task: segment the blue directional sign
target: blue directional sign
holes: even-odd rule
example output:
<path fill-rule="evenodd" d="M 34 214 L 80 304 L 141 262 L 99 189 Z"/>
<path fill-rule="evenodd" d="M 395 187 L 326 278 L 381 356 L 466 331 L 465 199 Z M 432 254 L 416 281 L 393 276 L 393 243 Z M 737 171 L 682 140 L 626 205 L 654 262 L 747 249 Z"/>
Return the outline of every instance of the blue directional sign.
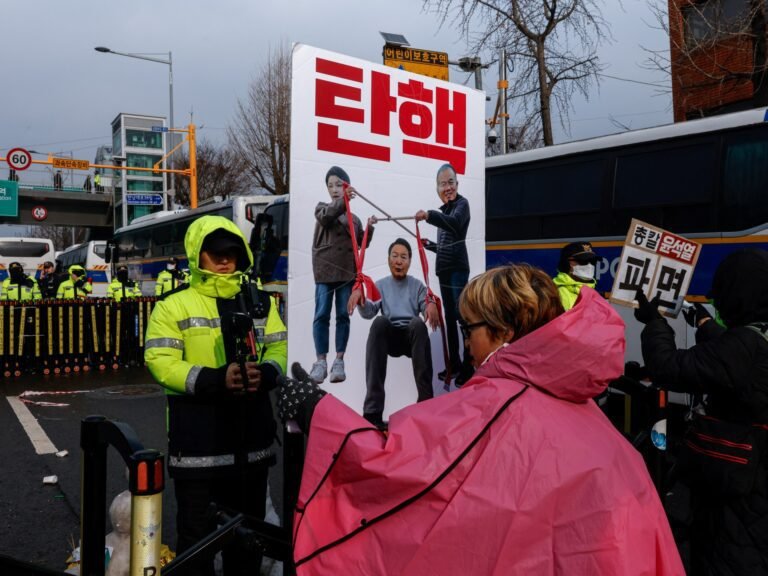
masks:
<path fill-rule="evenodd" d="M 169 128 L 164 126 L 152 126 L 151 129 L 154 132 L 168 132 L 169 130 Z"/>
<path fill-rule="evenodd" d="M 160 194 L 126 194 L 125 197 L 127 205 L 163 205 L 163 196 Z"/>

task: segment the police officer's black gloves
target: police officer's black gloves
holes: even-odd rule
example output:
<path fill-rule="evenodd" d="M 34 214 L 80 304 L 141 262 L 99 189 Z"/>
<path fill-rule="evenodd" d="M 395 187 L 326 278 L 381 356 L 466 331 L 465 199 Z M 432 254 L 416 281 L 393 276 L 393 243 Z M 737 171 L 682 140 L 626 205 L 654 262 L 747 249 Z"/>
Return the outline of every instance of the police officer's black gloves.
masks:
<path fill-rule="evenodd" d="M 683 310 L 683 315 L 685 320 L 688 325 L 695 328 L 698 327 L 702 320 L 707 318 L 711 319 L 712 317 L 706 308 L 701 303 L 694 303 L 692 306 Z"/>
<path fill-rule="evenodd" d="M 26 277 L 23 282 L 24 285 L 29 288 L 33 288 L 35 284 L 34 280 L 31 278 L 30 277 Z"/>
<path fill-rule="evenodd" d="M 636 294 L 636 299 L 638 303 L 638 307 L 634 312 L 635 319 L 643 324 L 647 324 L 653 320 L 662 318 L 661 314 L 658 312 L 659 296 L 657 296 L 649 302 L 644 293 L 639 289 Z"/>
<path fill-rule="evenodd" d="M 308 374 L 297 362 L 292 365 L 292 378 L 281 377 L 277 404 L 278 414 L 283 422 L 294 420 L 303 432 L 308 433 L 313 413 L 316 406 L 326 393 L 312 382 Z"/>
<path fill-rule="evenodd" d="M 84 284 L 85 286 L 86 281 L 85 277 L 82 277 L 78 279 L 78 280 L 74 282 L 74 286 L 79 289 L 83 288 Z"/>

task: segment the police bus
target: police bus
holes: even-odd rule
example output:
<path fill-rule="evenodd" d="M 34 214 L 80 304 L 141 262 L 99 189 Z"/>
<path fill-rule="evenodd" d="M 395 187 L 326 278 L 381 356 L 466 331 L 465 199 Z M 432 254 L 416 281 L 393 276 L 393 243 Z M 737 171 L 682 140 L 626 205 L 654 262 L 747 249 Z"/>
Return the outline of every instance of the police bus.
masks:
<path fill-rule="evenodd" d="M 71 265 L 79 265 L 86 269 L 87 276 L 92 280 L 92 297 L 106 297 L 108 293 L 108 287 L 112 277 L 110 267 L 105 258 L 107 242 L 103 240 L 98 240 L 72 245 L 56 256 L 56 260 L 60 263 L 62 270 L 66 272 Z"/>
<path fill-rule="evenodd" d="M 24 269 L 25 273 L 34 278 L 38 278 L 44 261 L 54 261 L 54 246 L 51 240 L 42 238 L 24 237 L 0 237 L 0 283 L 8 277 L 8 265 L 13 262 L 20 262 Z"/>
<path fill-rule="evenodd" d="M 490 268 L 510 262 L 529 262 L 555 275 L 561 247 L 572 241 L 589 240 L 604 260 L 597 265 L 598 291 L 607 294 L 612 288 L 622 248 L 632 217 L 698 241 L 703 245 L 689 289 L 687 300 L 705 302 L 717 266 L 729 252 L 748 247 L 768 248 L 768 113 L 767 109 L 756 109 L 725 115 L 639 130 L 486 159 L 486 266 Z M 639 332 L 641 327 L 631 317 L 631 309 L 616 307 L 627 324 L 627 360 L 641 360 Z M 694 343 L 694 332 L 685 325 L 682 316 L 672 322 L 679 347 L 688 347 Z"/>
<path fill-rule="evenodd" d="M 196 218 L 206 215 L 217 215 L 225 217 L 233 221 L 243 233 L 247 241 L 250 241 L 254 223 L 257 217 L 274 197 L 258 195 L 236 196 L 221 202 L 206 204 L 192 210 L 163 211 L 139 217 L 130 224 L 115 231 L 108 256 L 114 264 L 124 264 L 128 266 L 130 279 L 140 282 L 143 295 L 153 295 L 157 275 L 166 268 L 166 263 L 170 257 L 176 257 L 179 261 L 179 268 L 189 268 L 184 247 L 184 237 L 189 226 Z"/>
<path fill-rule="evenodd" d="M 689 300 L 704 301 L 717 265 L 729 252 L 749 246 L 768 247 L 768 110 L 756 109 L 494 157 L 486 159 L 486 267 L 525 260 L 555 275 L 560 248 L 570 241 L 589 240 L 605 260 L 598 267 L 598 291 L 611 291 L 622 245 L 633 217 L 704 244 L 689 290 Z"/>

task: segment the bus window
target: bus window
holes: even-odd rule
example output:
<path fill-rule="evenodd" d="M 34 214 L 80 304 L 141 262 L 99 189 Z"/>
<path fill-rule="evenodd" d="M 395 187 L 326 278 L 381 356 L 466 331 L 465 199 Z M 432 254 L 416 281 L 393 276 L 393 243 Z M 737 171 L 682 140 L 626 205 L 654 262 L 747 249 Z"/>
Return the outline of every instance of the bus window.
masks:
<path fill-rule="evenodd" d="M 602 158 L 558 165 L 546 165 L 494 174 L 489 177 L 488 189 L 495 192 L 487 195 L 487 240 L 503 239 L 507 240 L 551 238 L 556 237 L 593 235 L 598 224 L 606 163 Z"/>
<path fill-rule="evenodd" d="M 760 225 L 768 221 L 768 198 L 766 194 L 768 187 L 768 141 L 757 134 L 735 134 L 726 138 L 725 145 L 726 146 L 723 175 L 723 208 L 722 213 L 723 229 L 728 231 L 745 229 Z"/>
<path fill-rule="evenodd" d="M 14 240 L 0 240 L 0 255 L 4 258 L 37 258 L 45 256 L 50 251 L 50 247 L 49 243 L 43 242 L 38 242 L 27 240 L 22 241 Z"/>
<path fill-rule="evenodd" d="M 625 234 L 632 217 L 666 228 L 683 233 L 710 231 L 717 230 L 717 212 L 714 201 L 717 183 L 718 157 L 716 139 L 705 143 L 617 156 L 613 195 L 613 206 L 611 228 L 611 234 Z"/>

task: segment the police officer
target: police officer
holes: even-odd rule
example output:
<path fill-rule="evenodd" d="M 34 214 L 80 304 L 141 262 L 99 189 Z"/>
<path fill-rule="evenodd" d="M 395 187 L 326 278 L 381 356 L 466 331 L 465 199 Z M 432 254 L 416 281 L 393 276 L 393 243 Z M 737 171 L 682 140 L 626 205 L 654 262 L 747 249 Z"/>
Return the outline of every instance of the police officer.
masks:
<path fill-rule="evenodd" d="M 174 479 L 178 510 L 177 523 L 179 553 L 186 550 L 211 531 L 206 509 L 211 501 L 260 518 L 265 512 L 267 470 L 273 459 L 269 449 L 275 436 L 276 426 L 268 393 L 284 372 L 287 360 L 287 333 L 274 300 L 266 292 L 256 290 L 260 313 L 251 307 L 249 312 L 254 319 L 246 323 L 256 328 L 256 355 L 244 364 L 246 374 L 242 373 L 233 348 L 227 321 L 242 303 L 241 292 L 254 261 L 251 251 L 238 227 L 223 216 L 203 216 L 192 223 L 184 237 L 191 273 L 189 284 L 163 296 L 154 309 L 148 325 L 145 343 L 145 360 L 152 375 L 166 390 L 169 414 L 169 475 Z M 249 566 L 234 549 L 224 549 L 224 573 L 258 573 L 258 566 Z M 213 574 L 212 562 L 201 559 L 197 574 Z"/>
<path fill-rule="evenodd" d="M 86 274 L 86 270 L 80 265 L 75 264 L 68 267 L 69 278 L 61 283 L 57 289 L 56 298 L 61 299 L 66 299 L 85 298 L 92 293 L 92 287 Z"/>
<path fill-rule="evenodd" d="M 108 296 L 117 302 L 122 300 L 141 296 L 141 292 L 136 283 L 128 278 L 128 269 L 126 265 L 121 265 L 117 268 L 115 276 L 108 287 Z"/>
<path fill-rule="evenodd" d="M 603 258 L 593 252 L 591 243 L 585 241 L 570 243 L 563 247 L 561 251 L 558 266 L 558 273 L 553 280 L 558 289 L 561 302 L 565 310 L 571 309 L 575 303 L 583 286 L 595 288 L 596 284 L 595 274 L 596 270 L 596 263 Z"/>
<path fill-rule="evenodd" d="M 55 268 L 53 262 L 47 260 L 43 265 L 42 272 L 40 277 L 38 283 L 42 297 L 46 299 L 55 297 L 58 285 L 57 277 L 55 273 Z"/>
<path fill-rule="evenodd" d="M 42 297 L 37 283 L 35 280 L 24 273 L 23 266 L 18 262 L 13 262 L 8 267 L 9 277 L 4 280 L 2 284 L 2 300 L 8 300 L 25 301 L 38 300 Z"/>
<path fill-rule="evenodd" d="M 188 281 L 188 275 L 183 271 L 178 269 L 178 260 L 174 257 L 170 257 L 166 265 L 166 270 L 160 272 L 157 278 L 155 288 L 155 295 L 160 296 L 174 289 Z"/>

